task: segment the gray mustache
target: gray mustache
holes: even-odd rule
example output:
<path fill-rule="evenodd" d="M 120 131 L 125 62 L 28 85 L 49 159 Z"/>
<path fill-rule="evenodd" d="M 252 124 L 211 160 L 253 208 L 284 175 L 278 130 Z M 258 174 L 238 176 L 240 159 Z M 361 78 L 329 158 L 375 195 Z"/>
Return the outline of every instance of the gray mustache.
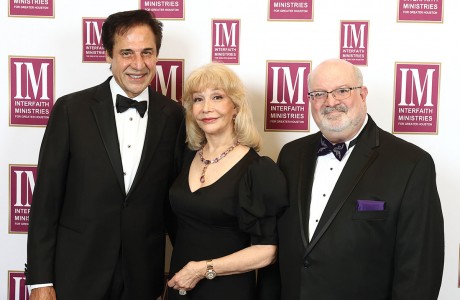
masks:
<path fill-rule="evenodd" d="M 346 105 L 342 104 L 338 104 L 338 105 L 331 107 L 325 107 L 322 111 L 323 116 L 325 114 L 327 114 L 335 111 L 342 112 L 348 112 L 348 109 Z"/>

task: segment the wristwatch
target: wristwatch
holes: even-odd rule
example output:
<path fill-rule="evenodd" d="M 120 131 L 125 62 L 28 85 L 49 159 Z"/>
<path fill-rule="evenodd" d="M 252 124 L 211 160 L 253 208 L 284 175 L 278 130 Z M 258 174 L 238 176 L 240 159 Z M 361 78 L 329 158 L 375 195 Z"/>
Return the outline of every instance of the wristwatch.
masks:
<path fill-rule="evenodd" d="M 205 275 L 205 277 L 209 280 L 210 280 L 214 279 L 217 275 L 217 274 L 214 269 L 213 266 L 212 260 L 208 260 L 206 261 L 207 269 Z"/>

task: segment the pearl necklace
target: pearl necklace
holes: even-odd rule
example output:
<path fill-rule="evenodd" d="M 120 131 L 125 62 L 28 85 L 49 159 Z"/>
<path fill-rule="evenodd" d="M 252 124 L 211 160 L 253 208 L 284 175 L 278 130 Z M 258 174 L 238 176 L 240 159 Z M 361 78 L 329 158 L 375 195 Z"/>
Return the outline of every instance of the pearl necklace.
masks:
<path fill-rule="evenodd" d="M 199 149 L 198 153 L 201 161 L 204 165 L 200 178 L 200 182 L 203 183 L 205 182 L 205 173 L 209 165 L 212 164 L 219 162 L 222 159 L 237 146 L 241 143 L 238 140 L 236 143 L 231 146 L 226 150 L 218 157 L 212 160 L 208 160 L 203 157 L 203 150 L 204 146 Z"/>

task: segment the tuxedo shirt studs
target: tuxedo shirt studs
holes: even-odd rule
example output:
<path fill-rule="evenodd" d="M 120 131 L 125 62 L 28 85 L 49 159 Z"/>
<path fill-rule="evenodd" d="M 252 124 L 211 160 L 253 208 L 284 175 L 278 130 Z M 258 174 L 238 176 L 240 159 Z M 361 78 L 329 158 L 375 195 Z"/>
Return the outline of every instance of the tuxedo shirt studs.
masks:
<path fill-rule="evenodd" d="M 312 190 L 310 205 L 310 211 L 308 223 L 309 223 L 309 241 L 312 238 L 320 219 L 332 193 L 336 183 L 352 152 L 355 147 L 351 147 L 341 158 L 341 160 L 337 159 L 335 155 L 330 150 L 328 153 L 318 156 Z"/>
<path fill-rule="evenodd" d="M 133 108 L 123 109 L 123 112 L 116 112 L 116 122 L 120 148 L 120 152 L 122 160 L 123 171 L 125 187 L 125 191 L 127 194 L 131 187 L 140 162 L 142 151 L 144 144 L 147 122 L 147 111 L 144 112 L 144 117 L 142 117 L 136 109 Z"/>

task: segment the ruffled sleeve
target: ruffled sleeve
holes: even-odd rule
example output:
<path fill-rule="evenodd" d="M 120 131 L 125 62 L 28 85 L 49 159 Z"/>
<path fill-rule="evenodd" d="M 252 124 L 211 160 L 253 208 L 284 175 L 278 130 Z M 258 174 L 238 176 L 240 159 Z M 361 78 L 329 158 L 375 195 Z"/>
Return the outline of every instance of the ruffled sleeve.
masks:
<path fill-rule="evenodd" d="M 247 171 L 241 179 L 239 185 L 239 196 L 238 219 L 240 229 L 245 232 L 251 234 L 251 244 L 265 244 L 269 245 L 278 243 L 277 228 L 277 217 L 288 205 L 286 180 L 283 174 L 276 164 L 269 157 L 259 157 L 250 164 Z"/>

